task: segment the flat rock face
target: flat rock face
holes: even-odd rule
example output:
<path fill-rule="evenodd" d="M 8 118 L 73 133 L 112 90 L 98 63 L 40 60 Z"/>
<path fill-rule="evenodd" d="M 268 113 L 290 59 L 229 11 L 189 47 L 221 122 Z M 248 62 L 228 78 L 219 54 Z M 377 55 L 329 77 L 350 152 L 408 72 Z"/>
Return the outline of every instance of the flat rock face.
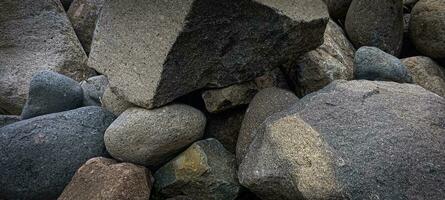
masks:
<path fill-rule="evenodd" d="M 40 71 L 34 75 L 30 83 L 28 98 L 21 115 L 22 119 L 26 119 L 42 115 L 59 112 L 71 110 L 82 106 L 83 102 L 83 90 L 79 83 L 72 79 L 63 75 L 50 71 Z"/>
<path fill-rule="evenodd" d="M 105 130 L 114 119 L 112 114 L 99 107 L 84 107 L 75 110 L 45 115 L 26 120 L 20 121 L 0 128 L 0 172 L 0 183 L 3 187 L 0 191 L 0 198 L 11 199 L 53 199 L 57 198 L 69 182 L 76 171 L 84 162 L 93 157 L 102 156 L 107 155 L 103 141 L 103 135 Z"/>
<path fill-rule="evenodd" d="M 171 198 L 176 199 L 211 200 L 234 200 L 238 195 L 240 188 L 236 175 L 236 170 L 235 157 L 226 150 L 221 143 L 214 139 L 207 139 L 196 142 L 185 151 L 158 170 L 155 174 L 155 183 L 154 188 L 158 196 L 164 199 Z"/>
<path fill-rule="evenodd" d="M 441 199 L 445 194 L 445 189 L 437 186 L 445 184 L 445 173 L 441 170 L 445 162 L 445 106 L 445 99 L 416 85 L 374 81 L 336 81 L 319 92 L 306 96 L 290 110 L 275 116 L 266 122 L 263 128 L 264 135 L 269 143 L 279 144 L 272 146 L 290 157 L 276 156 L 278 160 L 291 160 L 297 158 L 297 165 L 290 165 L 290 169 L 298 168 L 324 166 L 318 164 L 314 166 L 314 161 L 328 164 L 323 173 L 332 172 L 329 176 L 310 176 L 316 178 L 333 176 L 335 182 L 318 181 L 313 179 L 300 179 L 308 174 L 296 175 L 300 180 L 292 190 L 301 192 L 304 197 L 307 191 L 313 191 L 317 185 L 326 184 L 333 188 L 341 188 L 341 191 L 331 190 L 326 194 L 336 194 L 340 192 L 341 196 L 351 199 L 367 199 L 371 197 L 378 199 Z M 288 145 L 294 140 L 284 141 L 291 137 L 280 138 L 274 134 L 282 135 L 284 130 L 301 124 L 298 116 L 306 123 L 307 131 L 294 128 L 293 137 L 299 137 L 307 138 L 305 145 L 313 146 L 320 150 L 320 155 L 328 155 L 315 157 L 318 153 L 298 145 Z M 249 152 L 256 160 L 273 159 L 266 155 L 255 154 L 258 148 L 252 144 Z M 249 171 L 262 170 L 261 164 L 254 168 L 244 168 Z M 297 157 L 292 155 L 306 151 L 306 157 Z M 255 175 L 249 179 L 264 180 L 264 177 Z M 265 188 L 277 184 L 272 182 L 261 187 Z M 313 141 L 308 138 L 320 138 Z M 283 122 L 283 127 L 277 126 Z M 289 174 L 296 174 L 289 170 Z M 299 187 L 302 183 L 306 187 Z M 284 184 L 283 188 L 289 187 Z"/>
<path fill-rule="evenodd" d="M 354 64 L 353 62 L 355 50 L 352 44 L 350 43 L 341 27 L 337 25 L 334 21 L 330 20 L 327 26 L 324 37 L 324 43 L 315 50 L 309 52 L 300 57 L 297 63 L 298 66 L 295 73 L 297 77 L 296 80 L 296 89 L 297 95 L 302 96 L 321 89 L 333 81 L 340 79 L 349 80 L 353 79 L 354 69 Z"/>
<path fill-rule="evenodd" d="M 354 61 L 355 69 L 355 78 L 358 79 L 374 80 L 383 81 L 392 81 L 402 83 L 412 83 L 413 80 L 408 70 L 404 64 L 397 58 L 375 47 L 366 47 L 366 46 L 358 49 L 355 55 Z"/>
<path fill-rule="evenodd" d="M 445 69 L 438 65 L 435 61 L 430 58 L 421 56 L 416 56 L 414 57 L 406 58 L 401 60 L 402 62 L 407 68 L 409 72 L 415 83 L 421 86 L 426 89 L 431 91 L 445 98 Z"/>
<path fill-rule="evenodd" d="M 300 55 L 321 45 L 328 16 L 326 6 L 318 0 L 280 1 L 261 0 L 251 1 L 246 0 L 236 1 L 225 0 L 221 1 L 203 0 L 168 1 L 118 0 L 109 3 L 104 6 L 96 28 L 89 60 L 91 66 L 108 77 L 113 90 L 128 101 L 141 107 L 150 108 L 161 106 L 185 94 L 204 87 L 222 87 L 251 80 L 276 67 L 284 61 Z"/>
<path fill-rule="evenodd" d="M 421 0 L 417 3 L 416 3 L 411 13 L 410 30 L 410 37 L 414 44 L 417 50 L 426 55 L 433 58 L 445 58 L 445 1 L 441 0 Z"/>
<path fill-rule="evenodd" d="M 97 157 L 89 160 L 79 168 L 69 184 L 64 190 L 58 200 L 77 200 L 98 199 L 121 200 L 148 200 L 149 198 L 153 179 L 150 172 L 147 168 L 129 163 L 117 163 L 117 161 L 110 159 L 101 157 Z"/>
<path fill-rule="evenodd" d="M 107 150 L 113 157 L 121 161 L 131 162 L 150 167 L 157 167 L 163 164 L 169 160 L 182 150 L 203 136 L 206 123 L 206 118 L 202 112 L 190 106 L 178 104 L 174 104 L 152 110 L 148 110 L 141 108 L 129 108 L 118 117 L 110 126 L 106 131 L 104 139 Z"/>
<path fill-rule="evenodd" d="M 401 53 L 403 34 L 403 4 L 402 0 L 353 0 L 350 6 L 347 14 L 345 23 L 346 31 L 351 41 L 357 49 L 363 46 L 372 46 L 377 47 L 390 54 L 397 56 Z"/>
<path fill-rule="evenodd" d="M 51 0 L 44 0 L 40 1 L 30 0 L 2 0 L 0 3 L 0 41 L 1 45 L 0 50 L 0 112 L 8 114 L 20 114 L 27 98 L 28 91 L 30 80 L 36 72 L 43 70 L 50 70 L 58 72 L 78 81 L 85 79 L 95 73 L 94 70 L 88 68 L 85 63 L 87 58 L 59 1 Z"/>

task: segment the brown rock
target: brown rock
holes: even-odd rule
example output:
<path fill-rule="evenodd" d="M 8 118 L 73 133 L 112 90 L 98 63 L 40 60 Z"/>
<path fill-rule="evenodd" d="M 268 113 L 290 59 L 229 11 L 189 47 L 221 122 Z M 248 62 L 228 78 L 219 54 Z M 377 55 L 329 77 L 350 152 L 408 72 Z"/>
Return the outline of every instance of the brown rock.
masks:
<path fill-rule="evenodd" d="M 402 59 L 402 63 L 406 66 L 409 72 L 415 83 L 421 86 L 426 89 L 431 91 L 441 96 L 445 97 L 445 70 L 440 66 L 436 62 L 430 58 L 421 56 L 413 57 Z"/>

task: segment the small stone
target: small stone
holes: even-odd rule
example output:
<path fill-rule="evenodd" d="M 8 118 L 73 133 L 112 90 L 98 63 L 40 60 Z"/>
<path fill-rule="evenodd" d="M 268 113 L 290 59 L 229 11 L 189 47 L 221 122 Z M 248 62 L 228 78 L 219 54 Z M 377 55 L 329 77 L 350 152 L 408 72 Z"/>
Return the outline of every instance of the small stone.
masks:
<path fill-rule="evenodd" d="M 144 167 L 128 163 L 118 163 L 117 161 L 110 159 L 101 157 L 97 157 L 89 160 L 79 168 L 69 184 L 64 190 L 58 200 L 87 200 L 91 199 L 122 200 L 149 200 L 153 179 L 149 170 Z"/>
<path fill-rule="evenodd" d="M 417 50 L 423 54 L 429 57 L 436 58 L 445 58 L 445 1 L 441 0 L 421 0 L 417 3 L 416 3 L 411 13 L 410 30 L 410 37 L 414 44 Z"/>
<path fill-rule="evenodd" d="M 357 49 L 363 46 L 374 46 L 390 54 L 397 56 L 400 54 L 402 46 L 403 34 L 403 5 L 402 0 L 353 0 L 350 6 L 347 14 L 345 23 L 346 31 L 351 41 Z"/>
<path fill-rule="evenodd" d="M 95 76 L 81 82 L 80 84 L 83 90 L 83 105 L 86 106 L 101 106 L 101 100 L 107 87 L 108 87 L 108 79 L 103 75 L 99 75 L 101 76 Z"/>
<path fill-rule="evenodd" d="M 236 148 L 236 153 L 237 163 L 240 164 L 246 153 L 250 144 L 253 140 L 255 138 L 256 130 L 269 116 L 287 109 L 289 107 L 298 102 L 298 98 L 294 94 L 288 91 L 282 89 L 276 88 L 268 88 L 259 92 L 253 99 L 249 105 L 244 117 L 238 137 Z"/>
<path fill-rule="evenodd" d="M 105 90 L 103 95 L 101 99 L 102 107 L 103 107 L 114 114 L 114 115 L 118 116 L 123 112 L 129 108 L 134 107 L 134 105 L 126 101 L 121 97 L 120 97 L 113 93 L 110 87 L 107 87 Z"/>
<path fill-rule="evenodd" d="M 178 196 L 182 199 L 205 200 L 211 199 L 216 200 L 234 200 L 238 195 L 240 188 L 236 175 L 236 166 L 234 156 L 227 151 L 220 142 L 214 139 L 207 139 L 196 142 L 185 151 L 159 169 L 154 176 L 156 181 L 154 187 L 157 194 L 165 199 Z"/>
<path fill-rule="evenodd" d="M 341 19 L 345 18 L 348 11 L 348 9 L 352 1 L 353 0 L 324 0 L 328 8 L 329 14 L 331 18 L 336 19 Z"/>
<path fill-rule="evenodd" d="M 151 110 L 147 110 L 142 108 L 129 108 L 118 117 L 110 126 L 106 131 L 104 139 L 106 147 L 111 156 L 118 160 L 128 162 L 134 163 L 150 167 L 157 167 L 163 164 L 172 158 L 178 153 L 189 145 L 203 137 L 206 122 L 206 118 L 202 112 L 190 106 L 178 104 L 174 104 Z"/>
<path fill-rule="evenodd" d="M 402 62 L 407 68 L 411 77 L 412 77 L 415 83 L 421 86 L 426 89 L 431 91 L 445 98 L 445 70 L 434 61 L 431 58 L 420 56 L 413 57 L 407 58 L 401 60 Z"/>
<path fill-rule="evenodd" d="M 392 81 L 402 83 L 412 83 L 413 80 L 406 67 L 399 59 L 375 47 L 362 47 L 358 49 L 355 55 L 354 62 L 356 68 L 355 73 L 356 80 L 357 79 L 375 80 L 382 81 Z"/>
<path fill-rule="evenodd" d="M 91 44 L 98 17 L 99 19 L 100 12 L 106 0 L 74 0 L 69 8 L 67 12 L 68 17 L 71 22 L 75 32 L 81 43 L 87 55 L 89 54 L 91 48 Z"/>
<path fill-rule="evenodd" d="M 68 111 L 45 115 L 17 122 L 0 128 L 0 183 L 1 187 L 0 194 L 0 198 L 9 199 L 54 199 L 58 197 L 69 182 L 76 171 L 82 164 L 92 157 L 103 156 L 107 155 L 103 139 L 104 132 L 114 119 L 112 114 L 99 107 L 91 106 Z"/>
<path fill-rule="evenodd" d="M 210 113 L 214 113 L 221 112 L 234 107 L 248 104 L 258 91 L 257 85 L 253 82 L 247 82 L 242 84 L 236 84 L 225 88 L 219 89 L 207 90 L 202 93 L 202 97 L 205 103 L 206 108 Z"/>
<path fill-rule="evenodd" d="M 0 128 L 7 125 L 17 122 L 21 120 L 21 117 L 20 116 L 12 115 L 0 115 Z"/>

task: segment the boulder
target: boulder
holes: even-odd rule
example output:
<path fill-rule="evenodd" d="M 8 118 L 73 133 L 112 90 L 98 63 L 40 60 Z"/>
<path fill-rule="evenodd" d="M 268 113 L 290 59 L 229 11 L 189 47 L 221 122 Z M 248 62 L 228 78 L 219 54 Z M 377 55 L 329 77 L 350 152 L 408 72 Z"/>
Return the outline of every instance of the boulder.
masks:
<path fill-rule="evenodd" d="M 75 32 L 81 43 L 87 55 L 89 53 L 91 48 L 91 44 L 97 20 L 99 17 L 101 9 L 105 2 L 105 0 L 74 0 L 69 8 L 67 12 L 68 17 L 71 22 Z"/>
<path fill-rule="evenodd" d="M 323 88 L 331 82 L 340 79 L 349 80 L 353 79 L 354 69 L 354 62 L 353 64 L 355 50 L 352 44 L 350 43 L 341 27 L 337 25 L 334 21 L 330 20 L 327 26 L 324 37 L 324 43 L 318 48 L 305 54 L 298 59 L 296 68 L 294 65 L 295 71 L 295 76 L 296 92 L 298 96 L 303 96 L 305 95 Z"/>
<path fill-rule="evenodd" d="M 0 110 L 7 114 L 12 114 L 16 115 L 20 114 L 27 98 L 29 84 L 35 73 L 44 70 L 49 70 L 57 72 L 79 81 L 87 78 L 95 73 L 93 70 L 87 67 L 86 62 L 87 58 L 79 42 L 60 2 L 53 0 L 42 0 L 38 1 L 32 0 L 2 0 L 0 3 L 0 71 Z"/>
<path fill-rule="evenodd" d="M 277 88 L 268 88 L 259 92 L 253 99 L 249 105 L 244 117 L 238 137 L 236 148 L 236 152 L 237 164 L 241 163 L 242 160 L 247 152 L 249 146 L 253 139 L 255 138 L 256 130 L 267 118 L 274 114 L 285 110 L 297 102 L 298 98 L 292 93 L 286 90 L 281 89 Z"/>
<path fill-rule="evenodd" d="M 397 58 L 375 47 L 365 47 L 358 49 L 355 55 L 354 61 L 355 67 L 355 75 L 356 79 L 376 80 L 383 81 L 392 81 L 402 83 L 412 83 L 413 80 L 405 65 Z"/>
<path fill-rule="evenodd" d="M 403 34 L 403 5 L 402 0 L 353 0 L 350 6 L 346 17 L 345 24 L 346 31 L 351 41 L 357 49 L 363 46 L 372 46 L 377 47 L 390 54 L 397 56 L 400 54 L 402 46 Z"/>
<path fill-rule="evenodd" d="M 244 83 L 240 84 L 236 84 L 225 88 L 217 89 L 207 90 L 202 93 L 202 97 L 204 101 L 207 110 L 211 113 L 216 113 L 224 111 L 237 106 L 244 105 L 248 104 L 258 91 L 256 84 L 251 81 Z"/>
<path fill-rule="evenodd" d="M 107 87 L 105 90 L 103 95 L 101 99 L 102 107 L 103 107 L 114 114 L 114 115 L 118 116 L 123 112 L 129 108 L 134 107 L 134 105 L 126 101 L 121 97 L 118 96 L 112 91 L 110 87 Z"/>
<path fill-rule="evenodd" d="M 185 151 L 162 167 L 154 174 L 155 180 L 154 188 L 158 195 L 164 198 L 204 200 L 234 200 L 238 195 L 240 188 L 236 175 L 236 170 L 235 157 L 226 150 L 221 143 L 214 139 L 207 139 L 196 142 Z"/>
<path fill-rule="evenodd" d="M 81 82 L 80 85 L 82 87 L 83 91 L 83 105 L 88 106 L 101 106 L 101 100 L 107 87 L 108 87 L 108 79 L 103 75 L 99 75 L 101 76 L 95 76 Z"/>
<path fill-rule="evenodd" d="M 151 110 L 147 110 L 142 108 L 129 108 L 118 117 L 106 130 L 104 139 L 107 150 L 117 160 L 134 163 L 150 167 L 157 167 L 165 163 L 179 153 L 189 145 L 203 137 L 206 122 L 206 118 L 202 112 L 190 106 L 179 104 L 175 104 Z"/>
<path fill-rule="evenodd" d="M 324 0 L 328 8 L 329 14 L 331 18 L 336 19 L 341 19 L 345 18 L 348 11 L 348 9 L 352 1 L 353 0 Z"/>
<path fill-rule="evenodd" d="M 401 60 L 402 62 L 407 68 L 411 77 L 412 77 L 414 82 L 419 85 L 426 89 L 431 91 L 445 98 L 445 69 L 438 65 L 435 61 L 430 58 L 421 56 L 417 56 L 415 57 L 406 58 Z"/>
<path fill-rule="evenodd" d="M 64 190 L 58 200 L 79 200 L 96 199 L 119 200 L 149 200 L 153 179 L 150 172 L 147 168 L 129 163 L 118 163 L 117 161 L 110 159 L 101 157 L 97 157 L 89 160 L 79 168 L 69 184 Z"/>
<path fill-rule="evenodd" d="M 17 122 L 21 120 L 21 117 L 20 116 L 12 115 L 0 115 L 0 128 L 7 125 Z"/>
<path fill-rule="evenodd" d="M 74 80 L 66 76 L 50 71 L 41 71 L 35 74 L 30 82 L 28 98 L 21 114 L 22 119 L 27 119 L 38 116 L 53 113 L 71 110 L 82 106 L 83 98 L 83 94 L 82 87 Z"/>
<path fill-rule="evenodd" d="M 243 0 L 239 1 L 225 0 L 220 1 L 204 0 L 169 1 L 117 0 L 108 3 L 104 6 L 96 28 L 89 60 L 89 65 L 109 78 L 110 84 L 117 95 L 140 107 L 151 108 L 162 106 L 181 96 L 205 87 L 223 87 L 251 80 L 277 67 L 281 63 L 294 58 L 321 45 L 328 16 L 326 6 L 319 0 L 280 1 L 264 0 Z"/>
<path fill-rule="evenodd" d="M 421 0 L 417 3 L 416 3 L 411 13 L 410 30 L 410 37 L 418 51 L 427 56 L 434 58 L 445 58 L 445 1 L 441 0 Z"/>
<path fill-rule="evenodd" d="M 103 135 L 106 129 L 115 118 L 112 114 L 99 107 L 83 107 L 78 109 L 45 115 L 17 122 L 0 128 L 0 172 L 0 185 L 2 186 L 0 192 L 0 199 L 55 199 L 60 195 L 66 185 L 79 167 L 90 158 L 100 156 L 104 156 L 107 154 L 103 140 Z"/>
<path fill-rule="evenodd" d="M 445 146 L 445 99 L 414 84 L 359 80 L 361 81 L 336 81 L 320 91 L 304 97 L 291 109 L 271 117 L 264 122 L 251 145 L 238 173 L 240 182 L 258 195 L 262 199 L 351 199 L 441 199 L 445 194 L 445 190 L 437 185 L 445 185 L 445 174 L 441 168 L 445 160 L 445 150 L 441 147 Z"/>

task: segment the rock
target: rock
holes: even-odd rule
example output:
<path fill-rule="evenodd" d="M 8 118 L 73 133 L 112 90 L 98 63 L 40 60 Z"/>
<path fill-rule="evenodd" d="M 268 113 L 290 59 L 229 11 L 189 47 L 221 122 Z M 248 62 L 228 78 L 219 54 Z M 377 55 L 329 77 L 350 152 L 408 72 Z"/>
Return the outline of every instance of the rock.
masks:
<path fill-rule="evenodd" d="M 324 0 L 328 8 L 329 14 L 331 18 L 336 19 L 340 19 L 345 18 L 348 11 L 348 9 L 352 1 L 353 0 Z"/>
<path fill-rule="evenodd" d="M 285 74 L 282 72 L 280 68 L 275 68 L 274 70 L 266 72 L 264 75 L 255 78 L 254 81 L 258 89 L 263 89 L 271 87 L 276 87 L 285 89 L 289 89 L 289 86 L 287 82 L 287 78 Z"/>
<path fill-rule="evenodd" d="M 401 60 L 402 62 L 407 68 L 411 77 L 412 77 L 415 83 L 421 86 L 426 89 L 431 91 L 445 98 L 445 70 L 441 67 L 433 60 L 431 58 L 420 56 L 406 58 Z"/>
<path fill-rule="evenodd" d="M 191 144 L 203 136 L 206 123 L 206 118 L 200 111 L 190 106 L 178 104 L 174 104 L 152 110 L 148 110 L 141 108 L 131 108 L 122 113 L 110 126 L 106 131 L 104 139 L 107 150 L 117 160 L 134 163 L 151 167 L 156 167 L 162 165 Z"/>
<path fill-rule="evenodd" d="M 298 99 L 294 94 L 288 91 L 276 88 L 268 88 L 259 92 L 253 99 L 249 105 L 244 117 L 238 137 L 236 148 L 236 153 L 237 163 L 240 164 L 246 153 L 250 144 L 255 137 L 257 127 L 259 127 L 267 118 L 276 113 L 278 113 L 286 109 L 296 103 Z"/>
<path fill-rule="evenodd" d="M 434 58 L 445 58 L 445 1 L 441 0 L 421 0 L 417 3 L 416 3 L 411 13 L 410 30 L 410 37 L 418 51 L 427 56 Z"/>
<path fill-rule="evenodd" d="M 309 52 L 300 57 L 297 62 L 295 83 L 296 81 L 296 92 L 298 96 L 303 96 L 305 95 L 323 88 L 331 82 L 335 80 L 342 79 L 349 80 L 353 79 L 354 69 L 354 65 L 353 63 L 355 50 L 353 46 L 346 37 L 341 27 L 332 20 L 328 23 L 324 37 L 324 44 L 315 50 Z"/>
<path fill-rule="evenodd" d="M 207 123 L 205 131 L 205 138 L 214 138 L 221 142 L 224 147 L 231 153 L 235 154 L 236 150 L 236 145 L 238 136 L 244 116 L 246 109 L 244 108 L 240 108 L 234 109 L 221 113 L 215 114 L 210 114 L 207 118 Z"/>
<path fill-rule="evenodd" d="M 419 199 L 441 199 L 445 194 L 445 189 L 436 186 L 445 184 L 445 174 L 441 169 L 445 160 L 445 150 L 442 148 L 445 144 L 445 99 L 416 85 L 363 80 L 361 81 L 336 81 L 320 91 L 309 95 L 300 100 L 293 108 L 269 118 L 262 126 L 240 167 L 239 176 L 240 182 L 265 200 L 274 199 L 273 195 L 289 194 L 289 196 L 275 199 L 293 199 L 291 194 L 298 194 L 305 199 Z M 283 163 L 275 168 L 276 163 Z"/>
<path fill-rule="evenodd" d="M 89 54 L 92 40 L 97 20 L 99 16 L 105 0 L 74 0 L 67 12 L 68 17 L 72 24 L 77 36 L 79 39 L 86 53 Z"/>
<path fill-rule="evenodd" d="M 199 0 L 175 1 L 149 2 L 142 0 L 117 0 L 105 5 L 97 24 L 89 60 L 89 65 L 109 78 L 110 84 L 117 95 L 136 105 L 147 108 L 159 107 L 168 103 L 181 96 L 205 87 L 219 88 L 251 80 L 275 68 L 284 61 L 291 59 L 317 47 L 322 44 L 323 34 L 328 18 L 326 6 L 318 0 L 287 0 L 278 2 L 269 0 L 237 1 L 226 0 L 220 1 Z"/>
<path fill-rule="evenodd" d="M 101 100 L 107 87 L 108 87 L 108 79 L 103 75 L 99 75 L 101 76 L 95 76 L 81 82 L 80 84 L 83 90 L 83 105 L 88 106 L 101 106 Z"/>
<path fill-rule="evenodd" d="M 74 0 L 60 0 L 65 10 L 68 10 L 73 1 Z"/>
<path fill-rule="evenodd" d="M 156 181 L 154 187 L 155 191 L 161 196 L 165 198 L 180 196 L 182 199 L 205 200 L 209 199 L 220 200 L 233 200 L 237 197 L 240 187 L 236 175 L 235 157 L 227 151 L 216 139 L 207 139 L 196 142 L 185 151 L 157 171 L 154 176 Z"/>
<path fill-rule="evenodd" d="M 403 0 L 404 7 L 405 6 L 410 6 L 411 7 L 415 5 L 419 0 Z"/>
<path fill-rule="evenodd" d="M 383 81 L 392 81 L 402 83 L 411 83 L 413 82 L 412 78 L 407 69 L 405 65 L 397 58 L 375 47 L 362 47 L 358 49 L 355 55 L 354 62 L 356 68 L 355 73 L 355 77 L 358 79 L 376 80 Z"/>
<path fill-rule="evenodd" d="M 0 128 L 7 125 L 17 122 L 21 120 L 20 116 L 12 115 L 0 115 Z"/>
<path fill-rule="evenodd" d="M 353 0 L 350 6 L 347 14 L 345 23 L 346 31 L 350 39 L 357 49 L 363 46 L 372 46 L 377 47 L 390 54 L 397 56 L 400 54 L 402 45 L 403 35 L 403 4 L 401 0 Z"/>
<path fill-rule="evenodd" d="M 206 109 L 211 113 L 218 113 L 237 106 L 249 104 L 251 100 L 258 91 L 257 85 L 253 82 L 247 82 L 242 84 L 236 84 L 225 88 L 219 89 L 207 90 L 202 93 L 202 97 L 205 103 Z"/>
<path fill-rule="evenodd" d="M 103 135 L 108 125 L 114 120 L 114 116 L 110 113 L 99 107 L 83 107 L 78 109 L 45 115 L 26 120 L 23 120 L 0 128 L 0 172 L 0 185 L 2 185 L 0 192 L 0 199 L 55 199 L 60 195 L 66 185 L 79 167 L 90 158 L 100 156 L 106 155 L 105 145 L 103 143 Z"/>
<path fill-rule="evenodd" d="M 35 74 L 30 83 L 28 98 L 21 115 L 22 119 L 27 119 L 42 115 L 59 112 L 71 110 L 82 106 L 83 96 L 82 88 L 79 83 L 72 79 L 63 75 L 50 71 L 42 71 Z"/>
<path fill-rule="evenodd" d="M 122 98 L 118 96 L 112 92 L 111 88 L 107 87 L 105 90 L 101 100 L 102 106 L 115 115 L 118 116 L 123 112 L 129 108 L 134 106 L 130 103 L 126 101 Z"/>
<path fill-rule="evenodd" d="M 2 0 L 0 3 L 0 71 L 0 110 L 7 114 L 19 115 L 26 101 L 30 82 L 35 73 L 44 70 L 49 70 L 57 72 L 79 81 L 87 78 L 95 73 L 93 70 L 87 67 L 86 62 L 87 58 L 60 3 L 53 0 L 42 0 L 38 1 L 32 0 Z"/>
<path fill-rule="evenodd" d="M 64 190 L 58 200 L 78 200 L 97 199 L 120 200 L 149 200 L 153 179 L 149 170 L 144 167 L 128 163 L 119 163 L 111 159 L 101 157 L 97 157 L 89 160 L 79 168 L 69 184 Z"/>

